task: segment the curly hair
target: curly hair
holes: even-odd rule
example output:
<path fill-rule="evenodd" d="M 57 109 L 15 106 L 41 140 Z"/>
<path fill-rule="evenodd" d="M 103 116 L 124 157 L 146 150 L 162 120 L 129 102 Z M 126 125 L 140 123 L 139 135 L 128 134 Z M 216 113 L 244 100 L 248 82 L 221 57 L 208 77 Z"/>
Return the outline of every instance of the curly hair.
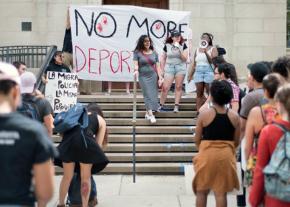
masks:
<path fill-rule="evenodd" d="M 154 50 L 154 48 L 152 40 L 148 35 L 141 35 L 137 41 L 137 44 L 135 49 L 133 50 L 136 51 L 143 51 L 145 49 L 144 44 L 145 37 L 146 38 L 148 38 L 150 42 L 150 47 L 148 47 L 152 50 Z"/>
<path fill-rule="evenodd" d="M 211 85 L 210 89 L 210 93 L 214 103 L 215 103 L 221 106 L 226 104 L 230 103 L 230 102 L 233 97 L 233 93 L 232 88 L 229 82 L 225 80 L 220 80 L 222 81 L 216 80 L 214 80 Z"/>

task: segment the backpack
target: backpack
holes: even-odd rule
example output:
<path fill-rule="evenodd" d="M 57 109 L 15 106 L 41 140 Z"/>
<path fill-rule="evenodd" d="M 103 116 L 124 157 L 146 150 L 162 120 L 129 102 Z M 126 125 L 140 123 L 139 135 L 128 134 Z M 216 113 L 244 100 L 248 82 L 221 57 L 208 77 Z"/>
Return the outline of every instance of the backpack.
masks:
<path fill-rule="evenodd" d="M 218 45 L 216 45 L 217 50 L 218 54 L 218 56 L 221 56 L 226 54 L 226 52 L 225 48 L 223 48 Z"/>
<path fill-rule="evenodd" d="M 271 154 L 271 159 L 267 166 L 263 169 L 264 174 L 265 186 L 266 191 L 270 196 L 285 202 L 290 202 L 290 131 L 283 126 L 279 124 L 273 123 L 278 127 L 284 132 L 282 136 L 277 144 L 275 149 L 272 155 Z"/>
<path fill-rule="evenodd" d="M 72 205 L 81 205 L 82 203 L 80 190 L 81 188 L 81 180 L 80 175 L 79 173 L 75 173 L 70 184 L 68 192 L 67 204 Z M 91 190 L 89 198 L 89 201 L 93 201 L 97 196 L 97 191 L 96 184 L 93 178 L 93 176 L 91 176 Z"/>
<path fill-rule="evenodd" d="M 38 106 L 36 104 L 36 97 L 32 97 L 34 98 L 28 100 L 24 99 L 22 101 L 22 105 L 19 107 L 18 107 L 17 111 L 27 117 L 31 119 L 40 121 L 40 117 L 38 109 Z"/>
<path fill-rule="evenodd" d="M 81 130 L 82 137 L 86 148 L 87 148 L 87 143 L 83 132 L 86 127 L 88 127 L 88 122 L 89 122 L 88 118 L 87 109 L 81 103 L 77 103 L 67 111 L 57 114 L 54 121 L 54 127 L 55 125 L 54 131 L 58 133 L 63 133 L 68 131 L 72 129 L 77 126 L 80 126 Z"/>

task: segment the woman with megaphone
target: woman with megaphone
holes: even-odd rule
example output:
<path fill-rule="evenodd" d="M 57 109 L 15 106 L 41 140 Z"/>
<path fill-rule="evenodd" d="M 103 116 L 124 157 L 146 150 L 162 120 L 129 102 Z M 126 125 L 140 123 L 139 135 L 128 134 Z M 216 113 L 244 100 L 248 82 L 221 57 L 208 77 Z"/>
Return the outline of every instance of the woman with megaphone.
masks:
<path fill-rule="evenodd" d="M 205 89 L 208 95 L 209 89 L 209 84 L 213 81 L 214 77 L 214 68 L 212 65 L 212 59 L 217 56 L 218 56 L 218 52 L 216 48 L 216 47 L 213 46 L 213 35 L 208 33 L 203 33 L 201 37 L 201 42 L 200 40 L 199 48 L 196 49 L 194 56 L 194 60 L 192 68 L 189 72 L 188 75 L 188 82 L 189 82 L 193 79 L 196 85 L 196 89 L 197 95 L 196 104 L 197 110 L 198 112 L 200 108 L 206 100 L 206 98 L 204 95 L 204 91 Z"/>

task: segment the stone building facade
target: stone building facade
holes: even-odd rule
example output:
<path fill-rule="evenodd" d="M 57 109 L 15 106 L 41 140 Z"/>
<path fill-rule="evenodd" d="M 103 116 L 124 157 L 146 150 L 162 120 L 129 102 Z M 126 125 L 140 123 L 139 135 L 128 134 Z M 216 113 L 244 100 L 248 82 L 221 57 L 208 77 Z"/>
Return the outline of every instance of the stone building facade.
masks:
<path fill-rule="evenodd" d="M 202 32 L 211 32 L 214 36 L 214 43 L 226 48 L 227 52 L 226 59 L 235 64 L 239 72 L 240 76 L 247 76 L 246 64 L 261 60 L 274 60 L 278 57 L 286 54 L 287 48 L 286 44 L 287 40 L 287 34 L 286 30 L 287 20 L 287 0 L 168 0 L 167 2 L 169 9 L 178 10 L 191 11 L 191 28 L 193 32 L 193 44 L 197 45 L 200 36 Z M 55 44 L 61 48 L 64 34 L 66 11 L 70 4 L 85 4 L 100 5 L 105 2 L 101 0 L 0 0 L 0 46 L 15 45 L 46 45 Z M 22 22 L 31 22 L 31 31 L 22 31 Z M 129 1 L 130 2 L 140 2 L 141 0 Z M 147 4 L 149 5 L 151 1 L 147 0 Z"/>

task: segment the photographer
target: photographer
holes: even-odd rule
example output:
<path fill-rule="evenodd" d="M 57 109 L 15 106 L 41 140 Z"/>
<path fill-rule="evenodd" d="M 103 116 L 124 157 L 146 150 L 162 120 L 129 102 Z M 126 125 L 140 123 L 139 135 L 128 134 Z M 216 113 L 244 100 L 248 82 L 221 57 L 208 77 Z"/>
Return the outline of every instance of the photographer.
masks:
<path fill-rule="evenodd" d="M 214 77 L 214 68 L 211 66 L 213 58 L 218 56 L 218 52 L 216 48 L 216 47 L 213 46 L 213 35 L 212 35 L 208 33 L 203 33 L 201 37 L 200 47 L 196 49 L 194 56 L 194 61 L 192 69 L 189 72 L 188 77 L 188 81 L 191 81 L 193 77 L 196 85 L 197 97 L 196 103 L 197 109 L 198 112 L 201 106 L 202 106 L 206 99 L 204 95 L 204 88 L 208 94 L 209 90 L 209 84 L 213 81 Z M 194 73 L 194 78 L 193 76 Z"/>

